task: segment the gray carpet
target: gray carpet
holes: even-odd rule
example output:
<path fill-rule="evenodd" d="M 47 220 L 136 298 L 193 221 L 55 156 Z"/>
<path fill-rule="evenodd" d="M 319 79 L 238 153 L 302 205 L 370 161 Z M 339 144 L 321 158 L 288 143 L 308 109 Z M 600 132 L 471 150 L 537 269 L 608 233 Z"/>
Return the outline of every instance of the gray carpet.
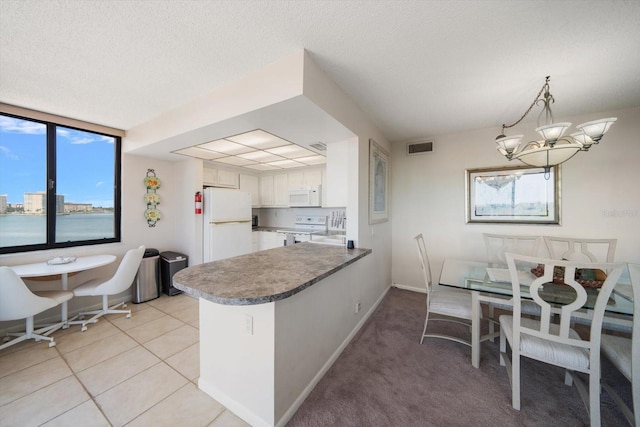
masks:
<path fill-rule="evenodd" d="M 419 344 L 425 312 L 425 295 L 392 288 L 371 317 L 307 398 L 287 426 L 471 426 L 576 426 L 589 425 L 588 415 L 576 388 L 564 385 L 564 373 L 562 369 L 529 359 L 523 358 L 521 374 L 521 411 L 514 410 L 511 405 L 511 392 L 505 367 L 499 365 L 499 343 L 482 342 L 480 369 L 475 369 L 470 365 L 470 347 L 445 340 L 430 338 Z M 622 414 L 607 394 L 602 391 L 602 426 L 628 426 Z M 602 365 L 602 378 L 630 400 L 630 387 L 626 379 L 604 359 Z M 430 331 L 446 331 L 469 337 L 468 329 L 438 322 L 429 326 Z"/>

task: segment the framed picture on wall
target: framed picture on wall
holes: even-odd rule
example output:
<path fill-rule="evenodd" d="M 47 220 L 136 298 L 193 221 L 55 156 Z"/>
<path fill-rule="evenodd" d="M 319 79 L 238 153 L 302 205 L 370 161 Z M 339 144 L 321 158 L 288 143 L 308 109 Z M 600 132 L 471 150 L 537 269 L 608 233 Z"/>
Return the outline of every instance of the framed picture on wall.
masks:
<path fill-rule="evenodd" d="M 524 166 L 514 167 L 471 169 L 466 170 L 466 223 L 510 223 L 533 224 L 560 224 L 560 172 L 558 166 L 554 166 L 547 172 L 542 168 Z"/>
<path fill-rule="evenodd" d="M 370 161 L 369 166 L 369 223 L 374 224 L 388 221 L 389 217 L 389 199 L 390 195 L 389 178 L 389 154 L 372 139 L 370 139 L 369 144 Z"/>

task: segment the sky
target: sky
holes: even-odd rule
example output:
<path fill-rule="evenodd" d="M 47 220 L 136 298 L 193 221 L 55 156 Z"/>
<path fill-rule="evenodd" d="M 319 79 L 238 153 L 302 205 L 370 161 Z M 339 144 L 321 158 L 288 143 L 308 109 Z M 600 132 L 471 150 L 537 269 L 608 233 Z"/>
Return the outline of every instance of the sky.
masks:
<path fill-rule="evenodd" d="M 90 203 L 95 207 L 113 207 L 114 169 L 115 146 L 113 138 L 89 132 L 80 131 L 60 126 L 57 129 L 57 181 L 56 185 L 57 193 L 65 195 L 65 202 Z M 24 192 L 38 192 L 46 190 L 46 126 L 41 123 L 0 115 L 0 195 L 7 195 L 7 203 L 24 203 Z"/>

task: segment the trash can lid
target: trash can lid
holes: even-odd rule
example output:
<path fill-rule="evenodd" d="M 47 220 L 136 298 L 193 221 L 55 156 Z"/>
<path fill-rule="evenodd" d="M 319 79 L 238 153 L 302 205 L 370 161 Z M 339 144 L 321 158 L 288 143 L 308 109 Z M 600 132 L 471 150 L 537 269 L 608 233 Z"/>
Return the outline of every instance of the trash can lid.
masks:
<path fill-rule="evenodd" d="M 143 258 L 154 257 L 152 256 L 157 256 L 159 255 L 159 251 L 157 249 L 151 248 L 148 248 L 147 250 L 146 248 L 143 256 Z"/>
<path fill-rule="evenodd" d="M 187 255 L 171 251 L 165 251 L 161 253 L 160 254 L 161 258 L 168 261 L 173 260 L 178 260 L 187 259 Z"/>

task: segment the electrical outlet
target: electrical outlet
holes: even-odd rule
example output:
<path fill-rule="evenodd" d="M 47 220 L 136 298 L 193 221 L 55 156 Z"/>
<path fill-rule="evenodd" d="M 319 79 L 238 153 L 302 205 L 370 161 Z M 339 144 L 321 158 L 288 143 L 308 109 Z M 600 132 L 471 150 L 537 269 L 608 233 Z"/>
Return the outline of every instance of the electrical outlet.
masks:
<path fill-rule="evenodd" d="M 361 303 L 359 302 L 358 301 L 355 305 L 355 314 L 359 313 L 359 312 L 361 308 Z"/>

